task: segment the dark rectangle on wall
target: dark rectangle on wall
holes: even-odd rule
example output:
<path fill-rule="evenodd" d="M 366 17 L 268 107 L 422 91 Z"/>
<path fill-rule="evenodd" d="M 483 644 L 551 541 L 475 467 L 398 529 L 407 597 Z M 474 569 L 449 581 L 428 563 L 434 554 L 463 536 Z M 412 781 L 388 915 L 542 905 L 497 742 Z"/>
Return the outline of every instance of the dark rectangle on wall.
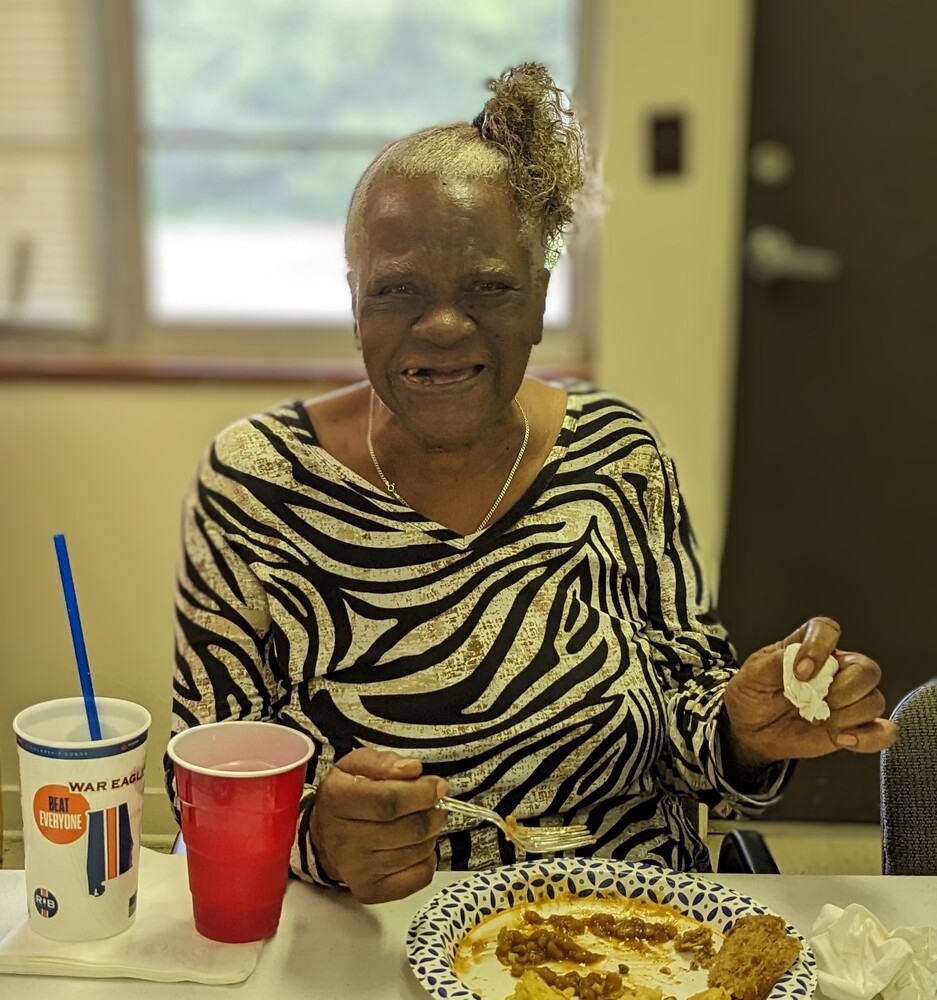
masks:
<path fill-rule="evenodd" d="M 680 114 L 653 114 L 650 119 L 650 173 L 655 176 L 673 176 L 682 174 L 684 169 L 684 117 Z"/>

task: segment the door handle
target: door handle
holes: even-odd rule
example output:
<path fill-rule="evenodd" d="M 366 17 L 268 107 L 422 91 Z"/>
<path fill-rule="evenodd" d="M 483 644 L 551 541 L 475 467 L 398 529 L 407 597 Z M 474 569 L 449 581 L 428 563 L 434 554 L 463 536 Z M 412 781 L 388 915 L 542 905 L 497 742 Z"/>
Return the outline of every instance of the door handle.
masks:
<path fill-rule="evenodd" d="M 787 231 L 775 226 L 764 224 L 751 228 L 746 236 L 744 258 L 746 274 L 757 283 L 767 285 L 786 280 L 825 282 L 833 281 L 842 270 L 842 262 L 839 254 L 831 249 L 799 245 Z"/>

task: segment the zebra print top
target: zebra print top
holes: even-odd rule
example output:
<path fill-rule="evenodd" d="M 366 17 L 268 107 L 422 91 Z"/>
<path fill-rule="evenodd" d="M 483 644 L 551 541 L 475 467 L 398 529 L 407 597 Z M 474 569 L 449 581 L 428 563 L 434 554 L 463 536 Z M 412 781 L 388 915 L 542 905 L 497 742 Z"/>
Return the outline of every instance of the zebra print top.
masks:
<path fill-rule="evenodd" d="M 445 777 L 453 793 L 534 824 L 585 822 L 597 836 L 596 855 L 649 861 L 681 870 L 709 869 L 711 860 L 697 829 L 697 800 L 721 813 L 756 812 L 778 796 L 786 768 L 774 768 L 754 794 L 734 787 L 722 764 L 718 723 L 725 683 L 737 665 L 731 644 L 710 602 L 671 461 L 646 420 L 616 397 L 593 391 L 569 394 L 563 428 L 542 470 L 520 501 L 486 529 L 465 538 L 423 517 L 367 482 L 321 449 L 302 403 L 288 404 L 235 424 L 217 436 L 185 502 L 178 591 L 173 730 L 223 718 L 275 720 L 309 733 L 315 744 L 292 863 L 297 876 L 323 882 L 307 839 L 314 788 L 336 758 L 361 745 L 421 758 L 425 772 Z M 516 860 L 514 848 L 490 825 L 472 828 L 453 816 L 438 846 L 440 868 L 479 868 Z"/>

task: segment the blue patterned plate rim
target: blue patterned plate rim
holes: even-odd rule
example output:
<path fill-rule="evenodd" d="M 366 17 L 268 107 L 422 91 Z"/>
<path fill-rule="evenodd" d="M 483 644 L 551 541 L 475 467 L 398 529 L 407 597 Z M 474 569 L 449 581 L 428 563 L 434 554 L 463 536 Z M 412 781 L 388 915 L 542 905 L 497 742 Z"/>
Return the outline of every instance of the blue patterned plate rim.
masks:
<path fill-rule="evenodd" d="M 599 858 L 573 858 L 529 861 L 473 873 L 444 887 L 419 909 L 408 928 L 407 955 L 412 971 L 429 995 L 439 1000 L 483 1000 L 452 973 L 452 964 L 460 939 L 490 914 L 523 903 L 571 893 L 585 899 L 614 892 L 631 898 L 643 898 L 670 906 L 721 931 L 741 916 L 749 914 L 774 914 L 774 911 L 746 895 L 709 880 L 705 875 L 681 873 L 644 862 L 630 862 Z M 814 996 L 817 984 L 816 961 L 801 933 L 788 923 L 786 930 L 802 942 L 801 955 L 774 987 L 767 1000 L 809 999 Z"/>

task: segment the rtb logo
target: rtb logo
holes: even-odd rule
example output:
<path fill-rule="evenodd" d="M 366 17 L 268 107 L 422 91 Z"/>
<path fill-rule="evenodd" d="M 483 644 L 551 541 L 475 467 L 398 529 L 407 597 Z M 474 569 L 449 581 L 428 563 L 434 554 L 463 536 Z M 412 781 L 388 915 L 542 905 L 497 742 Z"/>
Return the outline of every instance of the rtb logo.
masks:
<path fill-rule="evenodd" d="M 34 903 L 41 917 L 46 918 L 51 918 L 57 915 L 58 909 L 58 903 L 56 897 L 48 890 L 44 888 L 37 888 L 34 893 Z"/>

